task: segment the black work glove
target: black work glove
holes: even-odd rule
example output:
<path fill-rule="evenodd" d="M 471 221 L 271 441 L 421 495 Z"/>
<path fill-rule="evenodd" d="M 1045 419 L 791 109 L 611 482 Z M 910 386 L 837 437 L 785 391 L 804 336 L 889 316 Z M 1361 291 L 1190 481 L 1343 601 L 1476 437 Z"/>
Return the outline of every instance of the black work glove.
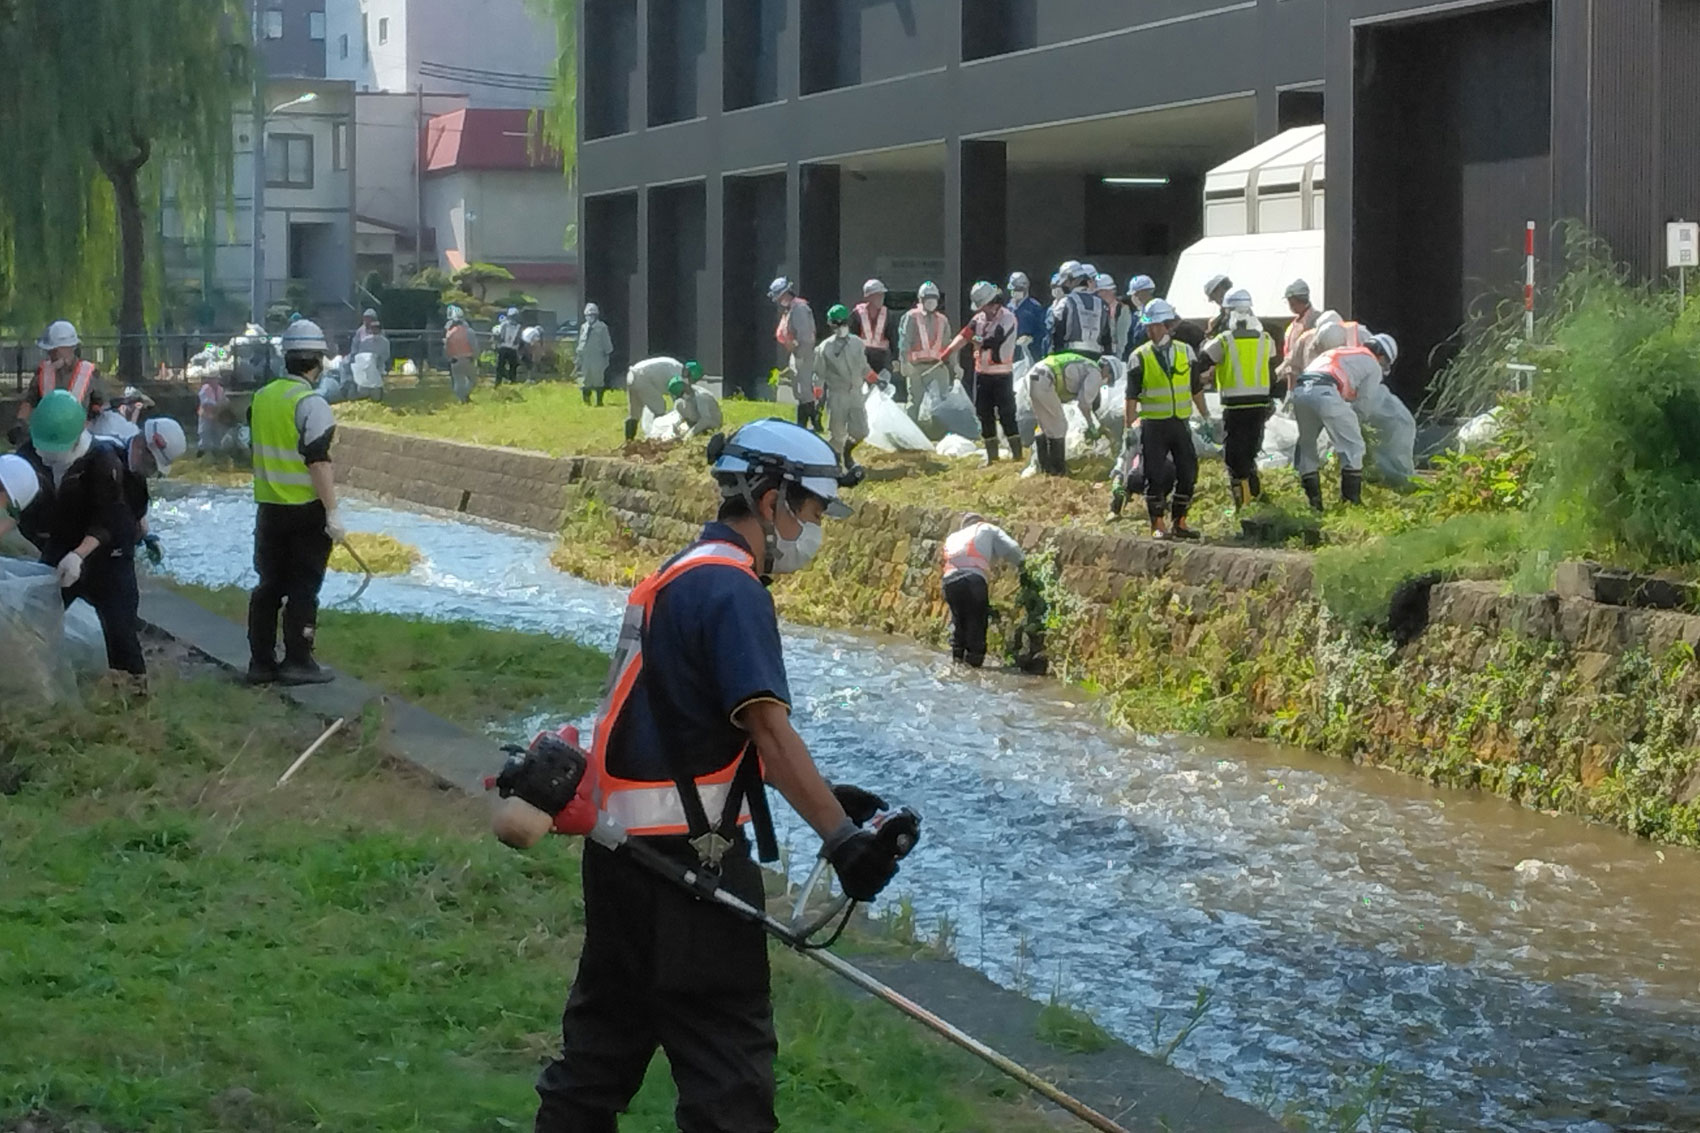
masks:
<path fill-rule="evenodd" d="M 508 748 L 511 754 L 494 784 L 502 798 L 516 796 L 549 816 L 557 815 L 573 801 L 587 767 L 587 760 L 583 752 L 556 733 L 544 733 L 535 738 L 528 750 L 522 751 L 516 747 Z"/>
<path fill-rule="evenodd" d="M 898 856 L 892 847 L 883 843 L 874 831 L 858 828 L 850 830 L 847 826 L 844 835 L 830 840 L 822 851 L 834 867 L 845 895 L 859 902 L 869 902 L 875 899 L 898 872 Z"/>
<path fill-rule="evenodd" d="M 20 445 L 28 438 L 28 431 L 27 424 L 22 421 L 15 421 L 7 433 L 7 442 L 14 446 Z"/>
<path fill-rule="evenodd" d="M 142 542 L 149 562 L 157 566 L 163 563 L 163 550 L 158 536 L 151 533 L 143 537 Z"/>
<path fill-rule="evenodd" d="M 878 813 L 888 808 L 887 802 L 880 796 L 857 786 L 846 784 L 832 785 L 833 793 L 851 821 L 859 827 L 864 826 Z"/>

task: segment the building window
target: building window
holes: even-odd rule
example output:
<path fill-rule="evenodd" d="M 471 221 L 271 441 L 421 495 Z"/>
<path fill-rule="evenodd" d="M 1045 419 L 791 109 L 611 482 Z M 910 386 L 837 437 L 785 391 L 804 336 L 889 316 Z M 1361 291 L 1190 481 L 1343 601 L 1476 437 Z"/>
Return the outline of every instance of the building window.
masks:
<path fill-rule="evenodd" d="M 326 14 L 322 11 L 308 12 L 309 35 L 312 40 L 323 42 L 326 38 Z"/>
<path fill-rule="evenodd" d="M 378 43 L 381 45 L 387 44 L 389 35 L 389 17 L 380 17 L 378 24 Z"/>
<path fill-rule="evenodd" d="M 339 58 L 346 61 L 349 57 L 349 52 L 350 48 L 348 35 L 343 34 L 339 36 Z"/>
<path fill-rule="evenodd" d="M 344 171 L 348 169 L 348 127 L 346 123 L 339 122 L 332 125 L 332 154 L 334 171 Z"/>
<path fill-rule="evenodd" d="M 266 174 L 268 187 L 312 189 L 314 177 L 313 136 L 296 134 L 268 134 L 266 144 Z"/>
<path fill-rule="evenodd" d="M 264 12 L 264 35 L 266 39 L 271 40 L 282 39 L 284 34 L 284 14 L 282 10 L 277 8 L 270 8 Z"/>
<path fill-rule="evenodd" d="M 363 62 L 367 64 L 371 63 L 369 22 L 369 17 L 363 13 L 362 16 L 362 32 Z"/>

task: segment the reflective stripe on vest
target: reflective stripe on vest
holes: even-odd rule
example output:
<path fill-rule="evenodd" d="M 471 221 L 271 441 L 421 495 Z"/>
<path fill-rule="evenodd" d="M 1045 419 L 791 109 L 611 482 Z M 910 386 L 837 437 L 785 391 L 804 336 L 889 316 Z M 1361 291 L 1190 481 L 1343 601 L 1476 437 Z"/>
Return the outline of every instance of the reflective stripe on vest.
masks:
<path fill-rule="evenodd" d="M 1155 347 L 1148 343 L 1136 351 L 1142 362 L 1139 410 L 1141 417 L 1154 420 L 1177 418 L 1189 419 L 1192 413 L 1191 364 L 1184 346 L 1174 341 L 1171 347 L 1171 363 L 1174 368 L 1173 374 L 1166 373 L 1157 356 Z"/>
<path fill-rule="evenodd" d="M 1041 364 L 1053 375 L 1054 385 L 1060 401 L 1066 402 L 1079 394 L 1079 385 L 1072 391 L 1067 388 L 1066 372 L 1069 367 L 1078 364 L 1084 364 L 1096 367 L 1097 363 L 1082 355 L 1068 352 L 1048 356 Z"/>
<path fill-rule="evenodd" d="M 307 464 L 299 452 L 300 436 L 294 415 L 300 401 L 314 392 L 306 383 L 296 378 L 282 378 L 269 383 L 253 399 L 251 416 L 254 492 L 256 502 L 304 506 L 317 498 Z"/>
<path fill-rule="evenodd" d="M 855 308 L 861 330 L 860 336 L 865 342 L 884 348 L 885 342 L 888 309 L 882 305 L 879 309 L 878 323 L 870 322 L 868 304 L 864 302 Z"/>
<path fill-rule="evenodd" d="M 71 380 L 66 388 L 87 408 L 95 369 L 92 363 L 85 360 L 78 360 L 73 368 Z M 57 388 L 57 370 L 51 361 L 43 361 L 38 367 L 36 378 L 40 394 L 44 397 Z"/>
<path fill-rule="evenodd" d="M 1289 324 L 1285 333 L 1283 347 L 1283 357 L 1291 357 L 1298 344 L 1299 340 L 1306 331 L 1313 328 L 1318 317 L 1314 307 L 1306 311 L 1305 315 L 1294 318 Z"/>
<path fill-rule="evenodd" d="M 1074 337 L 1064 344 L 1070 349 L 1098 351 L 1102 349 L 1101 335 L 1105 324 L 1106 310 L 1101 298 L 1082 292 L 1073 292 L 1064 299 L 1069 316 L 1064 331 L 1074 331 Z"/>
<path fill-rule="evenodd" d="M 948 536 L 943 546 L 942 557 L 943 574 L 947 576 L 958 571 L 972 573 L 989 579 L 991 572 L 991 563 L 975 544 L 975 537 L 984 525 L 976 524 L 970 527 L 964 528 Z"/>
<path fill-rule="evenodd" d="M 1012 373 L 1015 348 L 1015 340 L 1019 335 L 1019 328 L 1011 314 L 1008 323 L 1004 322 L 1005 309 L 1001 309 L 997 318 L 976 317 L 982 339 L 992 330 L 1002 326 L 1008 332 L 996 352 L 977 345 L 975 353 L 975 368 L 977 373 L 996 374 Z"/>
<path fill-rule="evenodd" d="M 1326 376 L 1330 378 L 1347 401 L 1355 401 L 1358 391 L 1348 369 L 1343 363 L 1346 358 L 1353 356 L 1362 356 L 1374 359 L 1380 364 L 1375 354 L 1366 347 L 1349 346 L 1328 351 L 1314 359 L 1306 369 L 1306 374 Z"/>
<path fill-rule="evenodd" d="M 935 354 L 943 343 L 948 331 L 948 321 L 944 313 L 936 311 L 929 313 L 919 306 L 910 311 L 915 316 L 918 344 L 910 351 L 908 356 L 910 361 L 933 361 Z"/>
<path fill-rule="evenodd" d="M 1274 348 L 1269 335 L 1259 332 L 1226 333 L 1218 338 L 1224 357 L 1217 369 L 1217 388 L 1223 404 L 1262 403 L 1268 399 L 1270 390 L 1268 365 Z"/>
<path fill-rule="evenodd" d="M 612 735 L 643 671 L 642 644 L 644 630 L 658 596 L 667 585 L 690 570 L 712 566 L 735 568 L 756 579 L 752 554 L 725 542 L 705 542 L 695 545 L 641 582 L 630 594 L 601 707 L 596 714 L 591 746 L 590 796 L 598 810 L 619 822 L 630 834 L 646 836 L 690 834 L 689 821 L 677 787 L 671 780 L 633 780 L 616 777 L 606 767 Z M 708 822 L 719 824 L 740 763 L 752 752 L 746 744 L 723 767 L 694 779 Z M 740 825 L 751 820 L 746 799 L 736 820 Z"/>

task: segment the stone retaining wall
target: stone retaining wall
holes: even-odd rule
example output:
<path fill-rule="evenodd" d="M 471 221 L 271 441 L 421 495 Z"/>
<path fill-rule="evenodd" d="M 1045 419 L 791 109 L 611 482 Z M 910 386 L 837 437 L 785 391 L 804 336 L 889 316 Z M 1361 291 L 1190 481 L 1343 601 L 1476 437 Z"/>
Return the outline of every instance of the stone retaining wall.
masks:
<path fill-rule="evenodd" d="M 1054 546 L 1067 599 L 1049 643 L 1054 672 L 1104 692 L 1112 718 L 1136 728 L 1266 738 L 1407 771 L 1440 783 L 1481 787 L 1533 805 L 1589 815 L 1655 837 L 1700 845 L 1700 617 L 1620 608 L 1553 595 L 1506 595 L 1494 583 L 1458 582 L 1432 588 L 1427 631 L 1405 647 L 1361 637 L 1331 622 L 1315 595 L 1306 554 L 1166 543 L 1023 523 L 1010 530 L 1026 547 Z M 343 427 L 335 457 L 347 484 L 413 502 L 563 535 L 557 563 L 599 581 L 628 582 L 691 539 L 716 502 L 708 479 L 673 467 L 606 458 L 559 458 Z M 864 499 L 851 519 L 835 526 L 816 565 L 800 578 L 779 580 L 774 591 L 783 613 L 796 621 L 893 633 L 940 645 L 947 623 L 938 587 L 940 547 L 956 516 L 945 509 L 895 508 Z M 1005 577 L 994 588 L 994 602 L 1008 606 L 1014 581 Z"/>

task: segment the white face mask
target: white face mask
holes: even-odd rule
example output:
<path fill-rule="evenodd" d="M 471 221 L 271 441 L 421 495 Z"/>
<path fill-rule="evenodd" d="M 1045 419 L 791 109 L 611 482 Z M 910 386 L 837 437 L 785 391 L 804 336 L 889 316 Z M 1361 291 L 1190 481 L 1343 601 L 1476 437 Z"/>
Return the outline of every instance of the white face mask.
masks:
<path fill-rule="evenodd" d="M 1051 288 L 1051 295 L 1054 300 L 1062 298 L 1064 293 L 1062 289 L 1056 285 Z"/>
<path fill-rule="evenodd" d="M 820 551 L 824 540 L 824 533 L 821 523 L 802 523 L 800 533 L 792 540 L 776 534 L 775 539 L 776 554 L 770 571 L 775 574 L 787 574 L 803 570 Z"/>
<path fill-rule="evenodd" d="M 930 297 L 922 300 L 922 306 L 925 311 L 929 313 L 934 312 L 938 306 L 938 300 Z"/>
<path fill-rule="evenodd" d="M 847 338 L 850 332 L 850 328 L 846 325 L 835 328 L 834 334 L 840 339 Z"/>
<path fill-rule="evenodd" d="M 1027 298 L 1028 293 L 1026 290 L 1016 289 L 1011 292 L 1011 298 L 1014 303 L 1019 304 Z"/>

